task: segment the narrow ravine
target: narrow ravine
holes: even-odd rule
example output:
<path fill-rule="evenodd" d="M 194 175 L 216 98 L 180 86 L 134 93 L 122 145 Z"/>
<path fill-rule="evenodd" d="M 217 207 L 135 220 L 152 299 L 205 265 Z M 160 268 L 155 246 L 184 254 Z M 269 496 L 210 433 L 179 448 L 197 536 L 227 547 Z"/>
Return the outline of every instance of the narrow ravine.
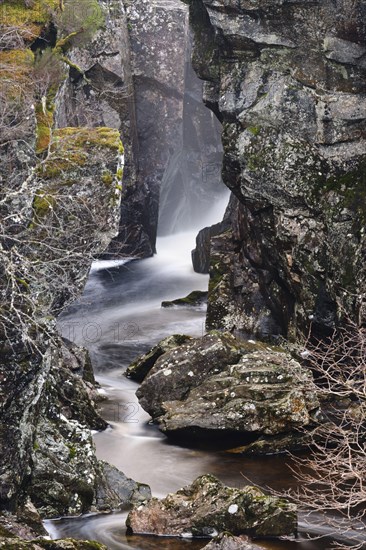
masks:
<path fill-rule="evenodd" d="M 230 486 L 241 486 L 247 482 L 245 478 L 263 487 L 269 486 L 277 489 L 288 488 L 293 482 L 284 456 L 271 456 L 260 458 L 250 458 L 222 451 L 192 449 L 171 444 L 149 421 L 149 417 L 140 407 L 135 396 L 137 385 L 124 377 L 123 372 L 133 358 L 167 335 L 175 333 L 186 333 L 196 337 L 204 332 L 205 310 L 198 308 L 161 309 L 161 300 L 183 296 L 193 289 L 207 289 L 207 276 L 195 274 L 191 268 L 190 251 L 193 246 L 195 232 L 163 237 L 158 240 L 158 255 L 150 259 L 130 262 L 96 263 L 92 270 L 83 296 L 59 322 L 64 335 L 89 348 L 102 394 L 109 398 L 103 403 L 102 414 L 110 424 L 110 428 L 94 435 L 98 457 L 112 463 L 133 478 L 150 485 L 154 496 L 161 497 L 191 482 L 200 474 L 212 473 Z M 176 550 L 187 548 L 201 548 L 208 542 L 134 536 L 126 536 L 124 524 L 127 512 L 105 515 L 93 515 L 77 518 L 47 521 L 46 526 L 53 538 L 67 537 L 95 539 L 106 544 L 112 550 L 131 548 L 142 550 L 158 548 Z M 306 536 L 300 533 L 304 541 L 266 541 L 266 546 L 272 550 L 283 548 L 307 550 L 328 548 L 329 540 L 307 541 Z"/>

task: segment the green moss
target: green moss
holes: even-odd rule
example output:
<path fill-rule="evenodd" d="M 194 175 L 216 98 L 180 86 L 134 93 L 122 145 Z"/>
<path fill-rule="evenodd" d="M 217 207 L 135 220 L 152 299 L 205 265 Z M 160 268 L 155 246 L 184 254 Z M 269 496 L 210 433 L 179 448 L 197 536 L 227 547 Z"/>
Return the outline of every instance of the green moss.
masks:
<path fill-rule="evenodd" d="M 346 208 L 358 215 L 359 222 L 363 225 L 366 223 L 366 159 L 363 159 L 356 168 L 350 169 L 349 171 L 327 178 L 326 180 L 318 178 L 315 184 L 314 196 L 317 200 L 331 191 L 335 192 L 342 199 L 339 208 Z M 324 206 L 327 207 L 327 201 L 324 201 Z"/>
<path fill-rule="evenodd" d="M 106 127 L 90 128 L 83 128 L 67 127 L 55 130 L 53 138 L 54 139 L 53 150 L 60 149 L 64 147 L 68 149 L 78 149 L 82 148 L 88 150 L 94 147 L 105 147 L 119 152 L 121 145 L 120 136 L 118 130 Z"/>
<path fill-rule="evenodd" d="M 54 114 L 54 107 L 53 98 L 46 98 L 46 101 L 43 103 L 38 103 L 35 109 L 37 125 L 36 130 L 36 153 L 39 154 L 47 150 L 51 142 L 52 134 L 52 130 Z"/>
<path fill-rule="evenodd" d="M 68 445 L 69 449 L 69 458 L 70 460 L 74 459 L 77 455 L 77 451 L 75 447 L 71 445 Z"/>
<path fill-rule="evenodd" d="M 249 126 L 251 127 L 247 127 L 247 130 L 252 134 L 255 136 L 257 136 L 260 132 L 260 127 L 256 126 Z"/>
<path fill-rule="evenodd" d="M 16 279 L 18 284 L 22 286 L 26 289 L 30 288 L 29 287 L 29 283 L 23 279 L 19 279 L 21 278 L 17 279 Z"/>
<path fill-rule="evenodd" d="M 33 201 L 33 209 L 36 221 L 39 221 L 47 215 L 54 207 L 56 203 L 55 197 L 51 194 L 47 194 L 42 191 L 38 191 Z"/>
<path fill-rule="evenodd" d="M 102 175 L 102 182 L 106 185 L 111 185 L 113 181 L 114 178 L 110 171 L 104 171 Z"/>
<path fill-rule="evenodd" d="M 119 181 L 122 181 L 123 177 L 123 168 L 121 167 L 117 169 L 116 176 Z"/>
<path fill-rule="evenodd" d="M 0 537 L 13 538 L 16 536 L 10 531 L 1 525 L 0 526 Z"/>
<path fill-rule="evenodd" d="M 119 151 L 121 142 L 118 130 L 103 127 L 99 128 L 80 128 L 69 127 L 54 130 L 50 147 L 50 156 L 37 167 L 37 175 L 44 179 L 54 179 L 61 175 L 65 176 L 66 172 L 71 172 L 71 179 L 63 178 L 62 185 L 72 185 L 74 182 L 72 175 L 72 171 L 86 165 L 92 150 L 96 148 L 106 148 L 115 152 Z M 105 170 L 101 176 L 102 182 L 106 185 L 111 185 L 116 177 L 111 174 L 109 170 Z"/>
<path fill-rule="evenodd" d="M 33 84 L 34 56 L 32 51 L 27 49 L 15 49 L 8 51 L 0 51 L 0 78 L 3 92 L 8 100 L 15 101 L 24 100 L 26 96 L 32 88 Z"/>
<path fill-rule="evenodd" d="M 43 28 L 49 24 L 59 7 L 59 0 L 33 0 L 32 4 L 28 9 L 25 5 L 24 0 L 5 0 L 1 7 L 2 23 L 5 27 L 17 28 L 19 33 L 23 39 L 29 42 L 33 42 L 41 33 Z"/>

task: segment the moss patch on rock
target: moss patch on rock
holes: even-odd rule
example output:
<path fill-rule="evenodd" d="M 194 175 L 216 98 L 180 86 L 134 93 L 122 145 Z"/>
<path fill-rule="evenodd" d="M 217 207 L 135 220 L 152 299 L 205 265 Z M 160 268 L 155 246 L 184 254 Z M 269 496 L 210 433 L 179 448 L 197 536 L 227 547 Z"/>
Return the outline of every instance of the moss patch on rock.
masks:
<path fill-rule="evenodd" d="M 19 101 L 32 86 L 32 80 L 34 64 L 34 55 L 32 51 L 28 49 L 12 49 L 14 50 L 0 51 L 0 76 L 2 87 L 2 91 L 8 100 L 13 101 Z"/>
<path fill-rule="evenodd" d="M 259 536 L 275 536 L 288 535 L 296 531 L 296 506 L 283 499 L 265 495 L 259 488 L 252 486 L 243 487 L 242 489 L 227 487 L 212 475 L 203 475 L 195 480 L 192 484 L 161 500 L 153 499 L 133 509 L 128 516 L 126 524 L 133 533 L 147 533 L 166 536 L 183 536 L 188 533 L 192 536 L 199 537 L 209 537 L 218 532 L 228 531 L 234 534 L 250 533 Z"/>
<path fill-rule="evenodd" d="M 50 146 L 50 157 L 39 165 L 37 172 L 39 176 L 45 179 L 52 179 L 83 166 L 87 163 L 90 151 L 95 148 L 100 149 L 108 149 L 118 154 L 123 148 L 118 130 L 106 127 L 92 128 L 67 127 L 65 128 L 57 129 L 53 132 L 52 139 Z M 111 173 L 106 169 L 102 175 L 102 182 L 111 184 L 110 177 Z M 66 183 L 72 183 L 72 180 L 66 179 Z"/>
<path fill-rule="evenodd" d="M 19 33 L 26 42 L 33 42 L 41 33 L 43 28 L 48 25 L 52 18 L 59 8 L 60 0 L 33 0 L 32 4 L 28 7 L 25 6 L 24 0 L 5 0 L 1 7 L 2 25 L 12 28 L 16 27 Z"/>

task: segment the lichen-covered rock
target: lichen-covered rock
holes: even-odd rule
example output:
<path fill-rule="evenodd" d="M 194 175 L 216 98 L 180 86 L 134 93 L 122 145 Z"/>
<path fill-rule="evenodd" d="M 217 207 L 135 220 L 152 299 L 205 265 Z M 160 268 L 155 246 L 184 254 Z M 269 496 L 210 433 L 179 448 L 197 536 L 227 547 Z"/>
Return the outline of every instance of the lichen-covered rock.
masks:
<path fill-rule="evenodd" d="M 204 550 L 263 550 L 263 548 L 251 542 L 249 538 L 244 535 L 238 537 L 234 536 L 229 533 L 223 533 L 216 537 L 208 544 L 204 548 Z"/>
<path fill-rule="evenodd" d="M 127 256 L 152 256 L 155 245 L 155 232 L 152 228 L 157 222 L 157 215 L 150 206 L 150 197 L 145 187 L 141 184 L 138 171 L 139 153 L 138 121 L 136 115 L 135 86 L 133 80 L 133 69 L 131 63 L 131 52 L 127 14 L 122 0 L 99 3 L 103 10 L 104 24 L 83 47 L 75 46 L 68 53 L 72 65 L 67 78 L 57 96 L 56 101 L 57 107 L 55 118 L 58 127 L 77 126 L 107 126 L 119 130 L 124 138 L 126 162 L 123 177 L 123 199 L 121 203 L 121 214 L 118 235 L 113 238 L 104 255 Z"/>
<path fill-rule="evenodd" d="M 202 383 L 207 376 L 221 371 L 228 365 L 238 363 L 244 346 L 229 333 L 212 333 L 199 338 L 195 338 L 180 346 L 174 348 L 161 356 L 156 362 L 149 374 L 136 393 L 143 408 L 154 418 L 163 414 L 163 403 L 168 400 L 180 400 L 187 396 L 191 389 Z"/>
<path fill-rule="evenodd" d="M 293 338 L 300 333 L 307 333 L 310 321 L 318 332 L 329 331 L 344 315 L 364 324 L 366 281 L 364 259 L 365 253 L 365 121 L 366 117 L 365 82 L 365 15 L 363 1 L 345 0 L 336 4 L 332 2 L 252 1 L 201 0 L 191 2 L 191 17 L 195 31 L 194 63 L 199 75 L 205 80 L 204 99 L 223 123 L 223 141 L 224 149 L 223 180 L 239 200 L 229 233 L 212 239 L 210 296 L 208 306 L 208 328 L 238 329 L 264 336 L 274 332 Z"/>
<path fill-rule="evenodd" d="M 283 499 L 267 496 L 257 487 L 248 486 L 241 489 L 227 487 L 212 475 L 205 475 L 198 478 L 189 486 L 185 487 L 161 500 L 154 498 L 147 503 L 134 508 L 129 514 L 126 523 L 129 531 L 136 534 L 150 534 L 164 536 L 189 537 L 212 537 L 223 531 L 228 531 L 235 535 L 249 533 L 258 536 L 274 536 L 289 535 L 296 532 L 297 524 L 296 506 Z"/>
<path fill-rule="evenodd" d="M 39 550 L 43 549 L 48 550 L 107 550 L 105 546 L 95 541 L 88 541 L 74 540 L 69 538 L 61 540 L 49 540 L 46 530 L 42 526 L 39 515 L 37 521 L 39 524 L 35 530 L 29 527 L 29 519 L 26 518 L 23 510 L 19 517 L 6 513 L 0 513 L 0 548 L 6 550 Z M 27 515 L 31 513 L 33 517 L 38 515 L 35 509 L 29 502 L 26 505 L 28 510 Z"/>
<path fill-rule="evenodd" d="M 137 484 L 129 496 L 121 488 L 132 483 L 121 473 L 113 472 L 96 459 L 90 430 L 104 429 L 106 425 L 95 409 L 93 379 L 88 353 L 63 340 L 56 329 L 55 316 L 82 291 L 94 256 L 101 254 L 118 230 L 123 166 L 123 147 L 118 129 L 103 126 L 54 128 L 58 105 L 55 98 L 65 76 L 60 64 L 71 68 L 69 54 L 73 35 L 65 36 L 57 25 L 62 18 L 59 1 L 6 2 L 2 3 L 2 30 L 8 41 L 3 46 L 1 69 L 6 86 L 1 88 L 0 101 L 4 130 L 1 134 L 0 233 L 0 509 L 17 512 L 19 520 L 38 530 L 40 516 L 69 515 L 99 508 L 110 509 L 129 503 L 139 491 Z M 76 33 L 79 39 L 101 21 L 94 17 Z M 30 44 L 35 50 L 50 45 L 47 51 L 32 53 Z M 74 24 L 76 17 L 68 22 Z"/>
<path fill-rule="evenodd" d="M 319 407 L 317 396 L 309 387 L 312 375 L 287 354 L 261 344 L 239 342 L 228 333 L 219 334 L 210 333 L 200 339 L 195 339 L 164 354 L 156 363 L 137 392 L 140 404 L 157 422 L 161 430 L 171 436 L 188 436 L 192 438 L 206 437 L 215 440 L 219 434 L 253 440 L 260 435 L 273 436 L 289 433 L 297 429 L 311 424 Z M 275 450 L 276 440 L 272 444 L 271 452 Z"/>
<path fill-rule="evenodd" d="M 148 352 L 140 356 L 128 366 L 124 374 L 129 378 L 138 382 L 142 382 L 151 369 L 152 369 L 159 357 L 168 351 L 176 348 L 190 340 L 191 340 L 191 337 L 177 334 L 177 335 L 168 336 L 162 340 Z"/>

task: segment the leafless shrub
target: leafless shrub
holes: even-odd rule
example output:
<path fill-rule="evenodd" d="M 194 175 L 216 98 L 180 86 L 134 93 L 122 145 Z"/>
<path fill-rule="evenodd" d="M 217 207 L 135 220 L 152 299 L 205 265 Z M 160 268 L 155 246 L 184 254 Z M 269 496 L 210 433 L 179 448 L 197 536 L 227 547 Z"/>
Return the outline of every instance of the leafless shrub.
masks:
<path fill-rule="evenodd" d="M 298 482 L 298 490 L 287 493 L 310 518 L 321 515 L 323 521 L 335 535 L 341 534 L 345 543 L 335 542 L 338 547 L 359 549 L 365 547 L 366 529 L 366 343 L 366 329 L 349 322 L 348 327 L 336 330 L 326 341 L 308 342 L 303 355 L 314 374 L 314 386 L 322 402 L 323 417 L 313 431 L 309 455 L 301 458 L 295 456 L 293 469 Z"/>

